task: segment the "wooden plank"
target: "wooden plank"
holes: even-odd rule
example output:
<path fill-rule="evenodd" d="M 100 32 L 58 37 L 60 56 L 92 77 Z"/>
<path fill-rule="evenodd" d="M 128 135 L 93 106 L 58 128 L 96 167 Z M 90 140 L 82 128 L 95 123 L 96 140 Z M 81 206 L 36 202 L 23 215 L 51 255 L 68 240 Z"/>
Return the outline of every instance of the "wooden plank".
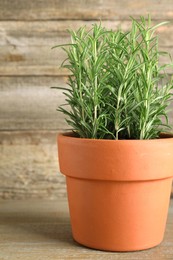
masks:
<path fill-rule="evenodd" d="M 66 20 L 62 21 L 0 21 L 0 46 L 12 45 L 13 46 L 38 46 L 42 45 L 46 46 L 51 47 L 57 44 L 61 44 L 66 43 L 70 41 L 69 32 L 68 34 L 67 29 L 76 30 L 82 26 L 86 26 L 87 30 L 91 28 L 92 24 L 100 22 L 96 21 L 71 20 L 70 20 Z M 156 31 L 159 35 L 160 46 L 165 46 L 169 47 L 173 46 L 173 24 L 170 22 L 169 24 L 159 27 Z M 102 21 L 102 25 L 108 29 L 116 30 L 120 28 L 125 31 L 129 30 L 131 26 L 131 21 L 123 20 L 116 20 L 114 21 Z M 153 21 L 153 25 L 157 25 L 158 21 Z"/>
<path fill-rule="evenodd" d="M 70 75 L 70 74 L 69 70 L 60 68 L 59 66 L 50 66 L 52 65 L 46 66 L 48 65 L 42 66 L 35 65 L 27 66 L 28 65 L 22 66 L 17 65 L 15 66 L 1 66 L 0 64 L 0 77 L 3 76 L 25 76 L 64 76 Z"/>
<path fill-rule="evenodd" d="M 66 199 L 52 200 L 54 201 L 46 200 L 34 200 L 12 201 L 1 202 L 0 213 L 0 256 L 2 260 L 12 259 L 15 260 L 36 260 L 40 259 L 45 260 L 49 259 L 50 260 L 59 259 L 57 260 L 74 259 L 83 260 L 87 259 L 134 260 L 144 260 L 155 259 L 160 260 L 173 259 L 173 199 L 170 203 L 169 213 L 167 223 L 164 241 L 158 246 L 148 250 L 132 252 L 106 252 L 87 248 L 76 243 L 72 238 L 68 207 Z"/>
<path fill-rule="evenodd" d="M 66 196 L 65 180 L 64 176 L 59 173 L 59 169 L 57 155 L 57 149 L 56 138 L 58 131 L 40 132 L 16 132 L 11 131 L 7 132 L 0 132 L 0 152 L 1 156 L 0 165 L 0 198 L 5 199 L 41 198 L 57 198 Z"/>
<path fill-rule="evenodd" d="M 152 3 L 147 0 L 140 1 L 134 0 L 127 1 L 123 0 L 116 0 L 118 1 L 110 0 L 105 2 L 100 0 L 96 1 L 91 0 L 85 1 L 84 0 L 78 1 L 77 0 L 73 1 L 51 0 L 48 1 L 44 0 L 35 1 L 33 0 L 28 1 L 28 0 L 5 0 L 0 2 L 0 19 L 3 20 L 61 20 L 71 19 L 78 20 L 76 19 L 97 20 L 101 19 L 104 20 L 108 20 L 127 19 L 131 16 L 138 17 L 141 15 L 147 15 L 149 12 L 153 17 L 155 19 L 173 19 L 173 14 L 172 10 L 173 4 L 172 0 L 166 0 L 166 4 L 164 0 L 156 1 L 158 0 L 152 0 Z"/>
<path fill-rule="evenodd" d="M 49 129 L 63 129 L 68 127 L 65 122 L 64 115 L 61 113 L 56 111 L 59 105 L 65 103 L 65 98 L 61 90 L 50 89 L 53 86 L 59 86 L 64 87 L 66 83 L 67 79 L 66 77 L 1 77 L 0 84 L 0 89 L 1 93 L 0 98 L 0 130 L 33 130 L 40 129 L 44 130 Z"/>
<path fill-rule="evenodd" d="M 56 76 L 69 74 L 69 71 L 60 68 L 61 63 L 67 57 L 60 47 L 60 49 L 51 50 L 51 47 L 57 44 L 69 43 L 70 39 L 66 31 L 66 28 L 76 29 L 84 23 L 89 28 L 92 22 L 73 21 L 59 22 L 58 23 L 51 21 L 47 22 L 24 22 L 0 22 L 0 75 L 6 76 L 21 75 L 52 75 Z M 160 48 L 161 50 L 170 52 L 173 57 L 173 25 L 159 27 L 158 31 L 160 38 Z M 104 21 L 103 25 L 111 29 L 111 28 L 115 29 L 121 26 L 123 30 L 128 30 L 130 25 L 129 21 L 119 22 L 121 21 Z M 161 63 L 167 62 L 169 60 L 167 56 L 161 58 Z M 168 72 L 172 73 L 171 67 Z"/>
<path fill-rule="evenodd" d="M 51 47 L 43 45 L 38 46 L 16 46 L 10 45 L 8 46 L 1 46 L 0 51 L 0 60 L 1 66 L 9 66 L 13 67 L 18 66 L 45 66 L 43 65 L 50 66 L 60 66 L 62 62 L 66 57 L 62 49 L 59 49 L 58 52 L 53 50 L 51 50 Z"/>

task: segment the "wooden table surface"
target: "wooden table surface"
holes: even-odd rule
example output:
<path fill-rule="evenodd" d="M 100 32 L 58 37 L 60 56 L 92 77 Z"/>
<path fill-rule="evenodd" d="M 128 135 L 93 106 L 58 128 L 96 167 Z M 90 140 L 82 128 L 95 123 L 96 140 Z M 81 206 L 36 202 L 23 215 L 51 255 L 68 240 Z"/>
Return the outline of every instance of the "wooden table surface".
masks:
<path fill-rule="evenodd" d="M 173 200 L 171 200 L 165 236 L 165 238 L 161 245 L 152 249 L 130 253 L 123 253 L 105 252 L 96 250 L 92 250 L 79 245 L 72 239 L 69 216 L 67 202 L 65 199 L 57 199 L 57 201 L 46 200 L 4 201 L 0 201 L 0 260 L 41 260 L 48 259 L 46 260 L 59 259 L 61 260 L 66 259 L 88 259 L 92 260 L 99 259 L 138 260 L 144 259 L 149 260 L 160 260 L 173 259 Z"/>

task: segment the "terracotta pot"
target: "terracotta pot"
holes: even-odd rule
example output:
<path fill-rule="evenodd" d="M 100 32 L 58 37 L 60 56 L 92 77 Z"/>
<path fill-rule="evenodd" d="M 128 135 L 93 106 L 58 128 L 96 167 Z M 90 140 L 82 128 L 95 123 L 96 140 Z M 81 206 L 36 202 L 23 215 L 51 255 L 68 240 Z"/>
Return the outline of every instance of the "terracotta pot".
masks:
<path fill-rule="evenodd" d="M 170 196 L 173 173 L 173 138 L 167 138 L 151 140 L 106 140 L 84 139 L 71 136 L 71 134 L 60 134 L 58 137 L 58 148 L 59 154 L 60 170 L 66 177 L 69 205 L 73 237 L 79 243 L 88 247 L 104 250 L 115 251 L 130 251 L 146 249 L 158 245 L 163 239 L 167 216 Z"/>

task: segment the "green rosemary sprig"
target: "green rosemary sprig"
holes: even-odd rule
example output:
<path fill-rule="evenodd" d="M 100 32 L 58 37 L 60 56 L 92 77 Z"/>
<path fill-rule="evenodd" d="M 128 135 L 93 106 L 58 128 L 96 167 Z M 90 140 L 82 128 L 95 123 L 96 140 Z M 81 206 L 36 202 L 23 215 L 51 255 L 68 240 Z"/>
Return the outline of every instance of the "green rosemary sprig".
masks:
<path fill-rule="evenodd" d="M 170 128 L 168 120 L 167 111 L 168 106 L 171 100 L 173 85 L 172 79 L 168 80 L 167 75 L 164 71 L 167 66 L 173 66 L 170 64 L 159 65 L 160 56 L 165 53 L 158 51 L 158 39 L 154 33 L 157 27 L 165 24 L 165 22 L 151 27 L 151 20 L 149 16 L 147 20 L 141 17 L 139 22 L 132 18 L 132 24 L 130 32 L 124 32 L 120 30 L 114 31 L 107 30 L 99 24 L 94 24 L 89 31 L 84 27 L 79 28 L 77 32 L 70 30 L 69 32 L 71 36 L 71 43 L 63 46 L 59 45 L 54 47 L 62 47 L 66 53 L 67 57 L 62 66 L 70 70 L 72 75 L 69 76 L 68 87 L 64 89 L 67 107 L 60 106 L 58 110 L 65 114 L 67 122 L 78 135 L 83 138 L 108 139 L 147 139 L 158 138 L 161 131 L 165 131 Z M 160 86 L 160 81 L 167 82 Z"/>

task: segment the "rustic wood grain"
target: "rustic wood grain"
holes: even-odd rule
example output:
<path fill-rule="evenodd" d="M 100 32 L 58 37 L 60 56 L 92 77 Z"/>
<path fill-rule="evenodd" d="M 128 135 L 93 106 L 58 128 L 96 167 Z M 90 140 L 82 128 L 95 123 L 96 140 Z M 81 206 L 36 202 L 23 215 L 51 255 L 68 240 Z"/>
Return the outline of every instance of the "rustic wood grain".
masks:
<path fill-rule="evenodd" d="M 29 0 L 0 0 L 0 19 L 3 20 L 58 20 L 75 19 L 73 20 L 82 19 L 90 20 L 92 19 L 96 20 L 103 19 L 109 20 L 120 19 L 126 19 L 130 16 L 138 17 L 141 15 L 147 15 L 149 12 L 153 17 L 155 19 L 173 19 L 173 12 L 172 10 L 173 4 L 172 0 L 167 0 L 165 4 L 165 0 L 151 0 L 153 1 L 145 0 L 141 1 L 133 0 L 127 1 L 123 0 L 119 0 L 115 1 L 114 0 L 104 1 L 100 0 L 96 1 L 90 0 L 87 1 L 83 0 L 78 1 L 76 0 L 72 1 L 68 0 L 48 0 L 50 1 L 42 0 L 36 1 L 32 0 L 28 1 Z"/>
<path fill-rule="evenodd" d="M 64 115 L 61 113 L 56 111 L 59 105 L 65 103 L 65 98 L 61 90 L 51 89 L 52 86 L 66 87 L 65 86 L 67 79 L 66 77 L 30 77 L 1 77 L 0 80 L 0 130 L 22 130 L 57 129 L 55 130 L 69 128 L 66 123 Z"/>
<path fill-rule="evenodd" d="M 107 252 L 86 248 L 73 241 L 71 231 L 68 207 L 66 199 L 58 199 L 53 201 L 41 200 L 9 201 L 5 202 L 1 201 L 0 214 L 0 259 L 5 260 L 9 259 L 18 260 L 39 260 L 37 259 L 46 260 L 48 259 L 53 260 L 57 259 L 61 260 L 70 259 L 80 259 L 82 260 L 87 259 L 138 260 L 148 260 L 155 259 L 160 260 L 173 259 L 173 199 L 170 203 L 169 213 L 167 223 L 164 241 L 158 246 L 148 250 L 125 253 Z"/>
<path fill-rule="evenodd" d="M 51 199 L 66 196 L 65 180 L 64 176 L 59 173 L 56 138 L 58 131 L 40 132 L 0 132 L 0 152 L 1 156 L 0 165 L 0 198 L 9 199 L 40 198 L 47 198 Z"/>
<path fill-rule="evenodd" d="M 99 23 L 98 21 L 70 20 L 63 21 L 0 21 L 0 46 L 8 45 L 17 46 L 41 46 L 39 45 L 46 46 L 54 46 L 54 44 L 60 44 L 67 43 L 70 39 L 67 29 L 71 29 L 76 30 L 82 26 L 86 26 L 87 30 L 91 28 L 92 24 Z M 165 46 L 169 47 L 173 46 L 173 24 L 171 21 L 167 24 L 157 28 L 156 32 L 159 36 L 160 46 Z M 102 25 L 108 29 L 116 30 L 120 28 L 125 31 L 129 30 L 131 26 L 131 21 L 123 20 L 116 20 L 112 21 L 108 20 L 109 21 L 102 21 Z M 153 21 L 153 25 L 159 24 L 159 21 Z"/>
<path fill-rule="evenodd" d="M 34 66 L 17 66 L 19 65 L 13 66 L 6 66 L 7 64 L 3 65 L 5 66 L 0 66 L 0 76 L 10 76 L 8 77 L 15 76 L 54 76 L 65 76 L 70 75 L 69 70 L 65 69 L 62 69 L 58 66 L 49 66 L 45 65 L 41 66 L 36 65 Z"/>
<path fill-rule="evenodd" d="M 85 24 L 89 28 L 94 21 L 83 22 L 85 21 L 68 21 L 64 22 L 60 21 L 56 22 L 52 21 L 36 22 L 18 22 L 0 22 L 0 75 L 6 75 L 10 76 L 15 75 L 55 75 L 53 76 L 69 74 L 69 70 L 64 70 L 60 68 L 61 63 L 66 57 L 66 55 L 61 48 L 52 50 L 51 47 L 56 45 L 70 42 L 70 37 L 66 30 L 68 28 L 76 29 Z M 159 33 L 160 45 L 160 50 L 169 52 L 173 57 L 173 24 L 160 27 L 156 32 Z M 120 25 L 125 30 L 129 30 L 130 22 L 128 21 L 104 21 L 103 25 L 111 29 L 117 29 Z M 169 61 L 169 56 L 163 56 L 160 60 L 161 65 L 162 64 Z M 172 67 L 167 71 L 172 74 Z"/>

